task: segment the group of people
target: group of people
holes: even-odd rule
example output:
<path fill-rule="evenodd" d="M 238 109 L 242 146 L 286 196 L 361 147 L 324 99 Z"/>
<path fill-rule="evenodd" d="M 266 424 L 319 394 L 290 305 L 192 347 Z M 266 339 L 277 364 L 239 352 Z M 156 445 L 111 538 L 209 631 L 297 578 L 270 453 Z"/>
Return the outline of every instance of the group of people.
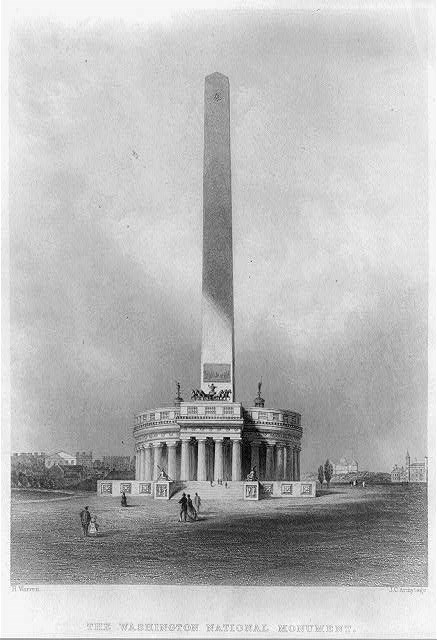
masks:
<path fill-rule="evenodd" d="M 223 486 L 223 479 L 219 478 L 217 480 L 217 485 Z M 214 485 L 213 480 L 210 480 L 210 486 L 213 487 Z M 224 485 L 226 489 L 228 486 L 227 480 L 226 479 Z"/>
<path fill-rule="evenodd" d="M 194 499 L 194 505 L 190 495 L 191 494 L 186 495 L 185 493 L 182 494 L 182 498 L 179 500 L 180 508 L 179 522 L 187 522 L 187 517 L 189 521 L 194 521 L 198 519 L 198 514 L 200 511 L 201 501 L 200 497 L 196 491 Z"/>
<path fill-rule="evenodd" d="M 80 513 L 80 519 L 84 537 L 93 536 L 98 536 L 99 525 L 97 524 L 97 520 L 96 516 L 91 516 L 88 505 L 87 507 L 86 505 Z"/>
<path fill-rule="evenodd" d="M 350 486 L 357 486 L 357 481 L 355 480 L 351 480 L 349 483 Z M 365 482 L 363 479 L 362 483 L 361 483 L 363 488 L 365 488 Z"/>

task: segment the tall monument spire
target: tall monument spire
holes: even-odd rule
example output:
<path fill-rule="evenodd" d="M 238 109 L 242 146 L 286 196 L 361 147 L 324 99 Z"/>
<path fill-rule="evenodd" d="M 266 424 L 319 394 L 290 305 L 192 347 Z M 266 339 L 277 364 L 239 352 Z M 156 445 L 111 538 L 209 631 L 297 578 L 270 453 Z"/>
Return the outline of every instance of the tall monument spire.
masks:
<path fill-rule="evenodd" d="M 230 123 L 230 102 L 229 81 L 227 77 L 219 73 L 214 73 L 205 78 L 204 111 L 204 159 L 203 182 L 203 252 L 201 386 L 202 390 L 209 393 L 211 383 L 218 392 L 230 389 L 229 400 L 234 400 L 234 322 L 233 299 L 232 207 L 231 188 Z"/>

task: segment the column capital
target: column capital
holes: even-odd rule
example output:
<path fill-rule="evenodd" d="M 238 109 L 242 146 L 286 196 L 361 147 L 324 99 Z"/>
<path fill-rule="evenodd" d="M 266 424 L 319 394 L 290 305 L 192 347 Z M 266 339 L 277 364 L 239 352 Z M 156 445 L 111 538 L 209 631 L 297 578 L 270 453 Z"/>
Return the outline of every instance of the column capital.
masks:
<path fill-rule="evenodd" d="M 224 436 L 222 435 L 213 435 L 213 438 L 214 442 L 223 442 L 224 438 Z"/>
<path fill-rule="evenodd" d="M 152 448 L 158 448 L 163 446 L 161 441 L 155 441 L 150 444 L 154 447 Z"/>
<path fill-rule="evenodd" d="M 171 441 L 166 441 L 167 448 L 168 447 L 176 447 L 177 445 L 177 441 L 173 440 Z"/>
<path fill-rule="evenodd" d="M 199 442 L 206 442 L 207 438 L 207 436 L 196 436 L 196 440 Z"/>

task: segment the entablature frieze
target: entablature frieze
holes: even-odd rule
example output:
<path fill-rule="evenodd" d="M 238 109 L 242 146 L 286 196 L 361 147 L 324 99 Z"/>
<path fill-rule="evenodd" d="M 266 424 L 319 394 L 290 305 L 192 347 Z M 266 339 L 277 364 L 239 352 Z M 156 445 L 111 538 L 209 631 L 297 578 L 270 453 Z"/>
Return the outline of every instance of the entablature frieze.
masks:
<path fill-rule="evenodd" d="M 293 448 L 300 447 L 301 443 L 301 438 L 295 437 L 291 435 L 277 432 L 264 432 L 262 433 L 254 431 L 249 432 L 245 431 L 243 433 L 243 441 L 248 444 L 264 444 L 273 446 L 276 445 L 281 445 L 293 447 Z"/>
<path fill-rule="evenodd" d="M 276 439 L 285 439 L 289 440 L 291 439 L 300 440 L 302 437 L 302 428 L 284 428 L 284 426 L 279 426 L 270 424 L 266 425 L 250 424 L 251 425 L 245 424 L 243 432 L 244 436 L 256 438 L 258 436 L 264 438 L 272 437 Z"/>
<path fill-rule="evenodd" d="M 241 431 L 239 428 L 225 427 L 221 427 L 213 428 L 209 425 L 207 430 L 205 427 L 195 426 L 188 429 L 182 429 L 181 427 L 180 438 L 187 439 L 191 437 L 200 438 L 228 438 L 241 439 Z"/>
<path fill-rule="evenodd" d="M 180 434 L 179 430 L 175 430 L 171 431 L 167 430 L 159 430 L 151 432 L 145 432 L 141 434 L 136 434 L 136 444 L 140 445 L 145 442 L 150 442 L 170 440 L 180 440 Z"/>

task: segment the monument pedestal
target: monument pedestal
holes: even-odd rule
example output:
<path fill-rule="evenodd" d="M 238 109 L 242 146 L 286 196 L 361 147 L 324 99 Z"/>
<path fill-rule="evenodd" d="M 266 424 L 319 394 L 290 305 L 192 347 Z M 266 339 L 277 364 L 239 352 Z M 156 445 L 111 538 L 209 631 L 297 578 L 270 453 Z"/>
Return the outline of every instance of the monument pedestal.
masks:
<path fill-rule="evenodd" d="M 153 495 L 154 499 L 169 500 L 171 496 L 171 485 L 173 485 L 173 482 L 169 480 L 160 480 L 153 483 L 154 489 Z"/>
<path fill-rule="evenodd" d="M 243 500 L 259 500 L 260 494 L 259 486 L 260 486 L 258 481 L 245 481 L 243 484 Z"/>

